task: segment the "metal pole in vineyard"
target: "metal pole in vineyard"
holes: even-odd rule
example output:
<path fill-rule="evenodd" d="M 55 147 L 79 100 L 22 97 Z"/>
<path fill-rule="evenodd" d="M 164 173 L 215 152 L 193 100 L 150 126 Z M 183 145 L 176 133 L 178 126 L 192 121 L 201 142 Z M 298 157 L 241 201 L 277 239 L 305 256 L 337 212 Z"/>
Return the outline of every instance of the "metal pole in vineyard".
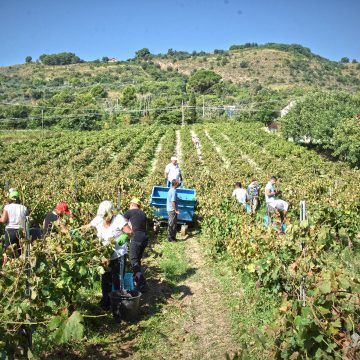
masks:
<path fill-rule="evenodd" d="M 300 225 L 302 222 L 306 220 L 306 205 L 304 200 L 303 200 L 301 201 L 300 202 Z M 302 238 L 301 246 L 301 250 L 304 251 L 305 251 L 305 243 L 303 239 Z"/>
<path fill-rule="evenodd" d="M 30 299 L 29 300 L 31 303 L 31 295 L 30 278 L 31 274 L 30 253 L 30 241 L 29 222 L 29 218 L 30 217 L 26 216 L 25 223 L 25 268 L 24 266 L 26 279 L 25 282 L 25 296 Z M 31 350 L 32 348 L 32 332 L 31 325 L 28 325 L 25 330 L 28 342 L 28 346 Z M 31 321 L 31 319 L 28 320 Z"/>
<path fill-rule="evenodd" d="M 306 304 L 306 293 L 305 280 L 305 276 L 302 276 L 301 282 L 300 285 L 300 300 L 302 300 L 303 304 L 302 304 L 305 308 Z M 300 202 L 300 224 L 302 224 L 306 219 L 306 205 L 304 200 L 303 200 L 301 201 Z M 302 239 L 301 244 L 301 249 L 305 260 L 305 244 L 304 239 Z"/>
<path fill-rule="evenodd" d="M 117 197 L 117 209 L 118 213 L 120 213 L 121 205 L 121 197 L 120 188 L 118 188 Z"/>

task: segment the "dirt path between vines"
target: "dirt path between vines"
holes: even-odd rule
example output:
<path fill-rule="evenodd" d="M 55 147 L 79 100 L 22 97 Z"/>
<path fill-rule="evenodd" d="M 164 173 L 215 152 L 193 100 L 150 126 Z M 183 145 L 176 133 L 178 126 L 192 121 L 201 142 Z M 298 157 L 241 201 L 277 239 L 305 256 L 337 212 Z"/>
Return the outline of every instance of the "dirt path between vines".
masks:
<path fill-rule="evenodd" d="M 251 166 L 255 169 L 253 170 L 261 170 L 261 169 L 256 162 L 247 155 L 242 152 L 239 149 L 239 153 L 244 161 L 248 162 L 250 166 Z M 227 141 L 231 143 L 231 141 L 229 137 L 226 134 L 222 133 L 221 132 L 222 137 Z"/>
<path fill-rule="evenodd" d="M 201 144 L 200 140 L 197 135 L 196 133 L 192 128 L 190 131 L 192 138 L 196 138 L 198 141 L 198 145 L 194 144 L 194 145 L 196 148 L 196 149 L 198 156 L 200 162 L 203 163 L 202 153 L 201 148 Z"/>
<path fill-rule="evenodd" d="M 178 355 L 185 359 L 218 359 L 225 358 L 225 353 L 233 354 L 237 348 L 231 337 L 230 321 L 227 317 L 227 313 L 220 291 L 220 285 L 217 280 L 213 276 L 210 269 L 206 265 L 203 257 L 201 248 L 196 238 L 192 238 L 187 241 L 187 255 L 193 268 L 196 272 L 196 276 L 187 279 L 183 285 L 188 287 L 192 294 L 184 298 L 179 304 L 187 314 L 186 320 L 182 325 L 185 334 L 182 342 L 178 346 Z"/>
<path fill-rule="evenodd" d="M 176 130 L 176 155 L 178 159 L 178 162 L 181 162 L 182 158 L 181 141 L 181 135 L 180 130 Z"/>
<path fill-rule="evenodd" d="M 204 260 L 201 247 L 196 237 L 191 237 L 186 240 L 185 255 L 188 261 L 188 276 L 178 283 L 177 287 L 180 291 L 180 296 L 173 296 L 168 299 L 168 303 L 164 306 L 160 320 L 161 326 L 153 330 L 156 335 L 156 344 L 152 344 L 150 349 L 145 349 L 141 346 L 138 352 L 132 353 L 128 358 L 135 359 L 172 359 L 176 358 L 187 359 L 225 359 L 226 354 L 233 356 L 238 348 L 237 344 L 231 337 L 231 327 L 226 308 L 220 290 L 221 286 Z M 136 340 L 133 349 L 137 347 Z"/>
<path fill-rule="evenodd" d="M 160 139 L 157 146 L 155 151 L 153 161 L 152 159 L 150 174 L 153 174 L 155 172 L 157 164 L 158 159 L 158 155 L 162 150 L 163 140 L 165 136 L 164 134 Z"/>
<path fill-rule="evenodd" d="M 150 291 L 142 295 L 139 321 L 132 323 L 123 322 L 119 325 L 114 322 L 110 313 L 103 317 L 88 320 L 87 326 L 91 326 L 92 330 L 80 349 L 62 347 L 48 354 L 47 358 L 54 360 L 78 360 L 82 359 L 97 360 L 113 360 L 125 358 L 133 360 L 174 359 L 199 360 L 208 359 L 226 359 L 227 353 L 232 360 L 239 349 L 239 343 L 232 337 L 233 331 L 231 327 L 230 311 L 222 293 L 220 280 L 214 275 L 214 269 L 205 262 L 202 248 L 195 236 L 188 236 L 187 239 L 178 239 L 177 243 L 153 244 L 144 259 L 144 267 Z M 171 266 L 172 270 L 181 268 L 176 284 L 171 285 L 164 274 L 164 266 L 163 261 L 168 261 L 174 253 L 175 257 L 167 266 Z M 99 311 L 94 304 L 94 316 Z M 166 246 L 166 255 L 162 252 Z"/>
<path fill-rule="evenodd" d="M 222 151 L 221 147 L 219 147 L 212 137 L 210 135 L 206 129 L 205 128 L 204 132 L 207 138 L 209 139 L 213 146 L 215 150 L 218 154 L 222 160 L 225 168 L 228 169 L 230 166 L 231 165 L 229 160 L 223 155 L 223 151 Z"/>

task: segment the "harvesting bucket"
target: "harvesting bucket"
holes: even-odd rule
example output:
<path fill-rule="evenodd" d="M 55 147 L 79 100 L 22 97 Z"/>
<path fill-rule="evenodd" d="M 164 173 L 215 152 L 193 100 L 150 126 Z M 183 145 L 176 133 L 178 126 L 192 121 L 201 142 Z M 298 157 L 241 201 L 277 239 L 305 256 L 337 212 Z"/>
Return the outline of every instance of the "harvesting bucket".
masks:
<path fill-rule="evenodd" d="M 112 291 L 110 294 L 110 298 L 112 310 L 113 314 L 115 318 L 123 320 L 132 321 L 137 319 L 139 315 L 140 299 L 141 293 L 135 290 L 131 291 Z"/>
<path fill-rule="evenodd" d="M 131 296 L 122 297 L 120 308 L 121 314 L 123 319 L 129 321 L 133 321 L 137 319 L 139 315 L 140 301 L 141 292 L 134 290 L 127 293 Z"/>

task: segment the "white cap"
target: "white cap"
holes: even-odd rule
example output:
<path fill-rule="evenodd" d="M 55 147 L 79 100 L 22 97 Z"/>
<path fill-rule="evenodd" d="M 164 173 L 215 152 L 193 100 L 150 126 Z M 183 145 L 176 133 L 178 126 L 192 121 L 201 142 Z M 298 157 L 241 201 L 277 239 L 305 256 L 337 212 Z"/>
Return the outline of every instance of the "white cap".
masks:
<path fill-rule="evenodd" d="M 101 202 L 98 208 L 97 215 L 98 216 L 102 218 L 104 217 L 107 212 L 112 212 L 113 210 L 113 205 L 111 201 L 106 200 L 102 202 Z"/>
<path fill-rule="evenodd" d="M 172 156 L 171 159 L 171 161 L 177 161 L 178 160 L 176 156 Z"/>

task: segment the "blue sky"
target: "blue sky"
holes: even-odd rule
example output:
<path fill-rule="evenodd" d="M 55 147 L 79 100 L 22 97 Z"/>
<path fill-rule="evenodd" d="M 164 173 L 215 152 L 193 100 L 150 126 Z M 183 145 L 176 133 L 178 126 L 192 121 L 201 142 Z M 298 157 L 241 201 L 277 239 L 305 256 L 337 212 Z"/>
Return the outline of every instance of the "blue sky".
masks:
<path fill-rule="evenodd" d="M 215 49 L 227 49 L 230 45 L 248 42 L 264 43 L 269 42 L 302 44 L 318 54 L 333 60 L 339 60 L 344 56 L 360 60 L 360 0 L 190 0 L 0 0 L 0 65 L 8 65 L 24 62 L 24 58 L 30 54 L 35 60 L 43 53 L 53 53 L 65 51 L 74 52 L 84 60 L 92 60 L 106 56 L 126 59 L 134 56 L 135 51 L 143 47 L 148 47 L 152 53 L 166 52 L 170 48 L 189 51 L 198 50 L 211 51 Z"/>

